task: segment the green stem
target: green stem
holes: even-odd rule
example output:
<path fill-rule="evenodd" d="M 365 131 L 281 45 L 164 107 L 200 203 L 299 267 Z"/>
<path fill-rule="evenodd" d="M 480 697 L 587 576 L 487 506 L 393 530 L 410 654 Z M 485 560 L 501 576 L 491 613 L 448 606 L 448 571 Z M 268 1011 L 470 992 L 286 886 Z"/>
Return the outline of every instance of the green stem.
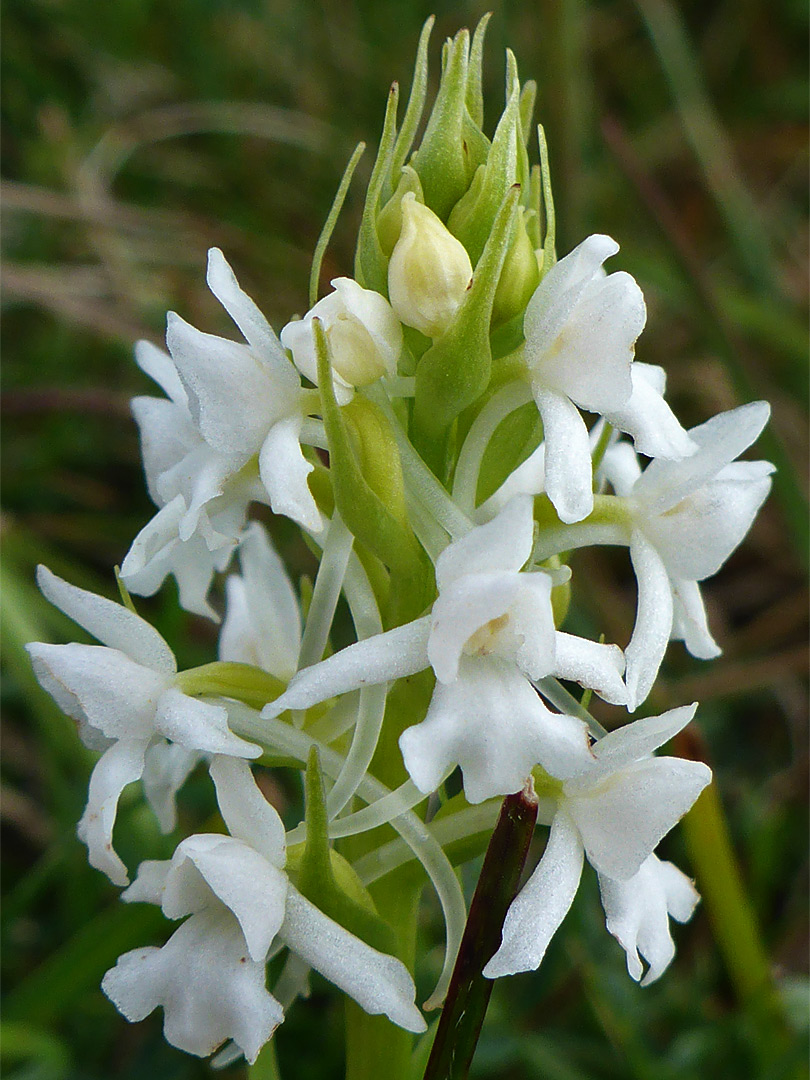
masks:
<path fill-rule="evenodd" d="M 538 802 L 530 778 L 523 790 L 504 799 L 498 821 L 488 847 L 474 896 L 448 993 L 423 1080 L 465 1080 L 473 1057 L 494 983 L 481 972 L 500 944 L 503 923 L 508 909 L 516 893 L 537 817 Z"/>

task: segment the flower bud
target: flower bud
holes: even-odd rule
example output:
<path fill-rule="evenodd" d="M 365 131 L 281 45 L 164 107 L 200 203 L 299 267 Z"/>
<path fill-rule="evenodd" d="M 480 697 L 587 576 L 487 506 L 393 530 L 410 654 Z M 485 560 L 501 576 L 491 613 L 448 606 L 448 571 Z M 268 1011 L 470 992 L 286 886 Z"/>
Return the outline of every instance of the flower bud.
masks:
<path fill-rule="evenodd" d="M 294 363 L 304 375 L 317 385 L 317 362 L 311 324 L 313 318 L 321 319 L 330 349 L 336 397 L 341 404 L 351 400 L 354 387 L 366 386 L 386 374 L 396 374 L 398 360 L 402 345 L 402 330 L 399 320 L 385 298 L 373 291 L 364 289 L 351 278 L 337 278 L 331 282 L 335 291 L 318 302 L 303 319 L 287 323 L 280 335 L 282 344 L 292 352 Z"/>
<path fill-rule="evenodd" d="M 408 191 L 401 200 L 402 230 L 391 256 L 388 277 L 389 295 L 391 304 L 402 322 L 433 338 L 439 338 L 452 323 L 472 280 L 472 266 L 465 248 L 430 209 L 417 201 L 414 195 Z"/>
<path fill-rule="evenodd" d="M 526 228 L 524 212 L 518 215 L 514 240 L 506 257 L 495 294 L 492 319 L 493 326 L 501 325 L 518 315 L 522 315 L 540 280 L 540 269 L 537 257 Z"/>

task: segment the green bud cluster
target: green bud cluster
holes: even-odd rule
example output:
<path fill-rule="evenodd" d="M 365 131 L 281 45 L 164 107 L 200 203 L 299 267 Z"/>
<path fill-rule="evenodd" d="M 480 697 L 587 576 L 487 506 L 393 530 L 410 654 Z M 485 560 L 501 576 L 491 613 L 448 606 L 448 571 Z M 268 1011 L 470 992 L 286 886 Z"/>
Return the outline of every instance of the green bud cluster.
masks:
<path fill-rule="evenodd" d="M 369 183 L 356 251 L 355 272 L 358 283 L 387 297 L 406 329 L 400 374 L 415 377 L 412 436 L 420 452 L 442 480 L 448 472 L 454 425 L 471 406 L 480 406 L 493 385 L 494 365 L 521 345 L 523 313 L 543 274 L 554 262 L 554 218 L 543 129 L 532 127 L 535 83 L 520 84 L 515 56 L 507 50 L 505 107 L 490 138 L 484 131 L 482 80 L 483 43 L 489 16 L 483 18 L 472 36 L 466 28 L 444 43 L 439 87 L 418 147 L 413 142 L 425 111 L 428 76 L 427 51 L 433 20 L 429 18 L 421 34 L 410 96 L 400 127 L 397 123 L 398 87 L 392 85 L 378 153 Z M 531 165 L 529 147 L 536 129 L 539 161 Z"/>

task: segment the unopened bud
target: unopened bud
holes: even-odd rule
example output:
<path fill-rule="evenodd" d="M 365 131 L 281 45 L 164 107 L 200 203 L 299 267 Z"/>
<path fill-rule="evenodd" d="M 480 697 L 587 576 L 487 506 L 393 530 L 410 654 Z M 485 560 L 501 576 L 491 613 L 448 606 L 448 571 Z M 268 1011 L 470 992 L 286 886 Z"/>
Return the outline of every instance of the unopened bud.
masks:
<path fill-rule="evenodd" d="M 396 374 L 397 364 L 402 345 L 402 327 L 390 304 L 379 293 L 364 289 L 351 278 L 339 278 L 332 281 L 335 291 L 318 302 L 303 319 L 288 323 L 281 332 L 280 338 L 283 345 L 292 352 L 294 362 L 302 373 L 317 385 L 317 362 L 311 324 L 313 317 L 321 320 L 329 346 L 336 396 L 341 404 L 351 399 L 354 387 L 366 386 L 386 374 Z"/>
<path fill-rule="evenodd" d="M 523 313 L 540 280 L 540 270 L 537 256 L 527 232 L 523 214 L 518 216 L 515 236 L 505 260 L 498 283 L 494 299 L 492 320 L 493 326 L 498 326 Z"/>
<path fill-rule="evenodd" d="M 409 192 L 404 195 L 401 203 L 402 229 L 389 263 L 388 284 L 391 304 L 402 322 L 433 338 L 439 338 L 452 323 L 472 280 L 472 266 L 466 249 L 449 231 L 439 218 Z"/>

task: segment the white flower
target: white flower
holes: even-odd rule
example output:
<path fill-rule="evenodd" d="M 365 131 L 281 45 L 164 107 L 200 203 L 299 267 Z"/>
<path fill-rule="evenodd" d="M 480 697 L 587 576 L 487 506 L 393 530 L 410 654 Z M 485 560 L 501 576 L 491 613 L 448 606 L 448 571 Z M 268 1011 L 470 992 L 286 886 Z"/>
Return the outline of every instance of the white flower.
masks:
<path fill-rule="evenodd" d="M 123 895 L 124 900 L 158 903 L 169 919 L 189 917 L 162 948 L 140 948 L 124 954 L 102 980 L 103 990 L 130 1022 L 141 1020 L 159 1006 L 164 1010 L 164 1034 L 172 1046 L 205 1057 L 231 1037 L 251 1064 L 283 1018 L 282 1006 L 265 988 L 265 963 L 275 944 L 286 945 L 357 1001 L 369 1014 L 383 1013 L 405 1029 L 419 1033 L 427 1027 L 414 1002 L 414 984 L 403 963 L 368 946 L 324 914 L 293 887 L 285 873 L 285 835 L 280 817 L 260 792 L 246 763 L 216 756 L 211 767 L 221 812 L 231 835 L 195 835 L 180 843 L 171 861 L 142 863 L 135 882 Z"/>
<path fill-rule="evenodd" d="M 585 684 L 614 704 L 626 701 L 621 650 L 555 631 L 551 608 L 551 578 L 547 573 L 521 571 L 533 552 L 532 499 L 524 496 L 512 501 L 494 520 L 476 528 L 444 550 L 436 562 L 438 596 L 430 616 L 357 643 L 296 675 L 283 695 L 265 709 L 265 715 L 279 715 L 284 709 L 301 709 L 360 686 L 386 682 L 432 666 L 438 680 L 425 720 L 409 729 L 399 738 L 405 765 L 415 784 L 425 793 L 432 791 L 457 763 L 463 769 L 465 793 L 471 802 L 519 790 L 532 767 L 539 762 L 554 769 L 588 748 L 584 723 L 548 711 L 531 682 L 551 674 Z"/>
<path fill-rule="evenodd" d="M 662 398 L 663 387 L 633 363 L 634 345 L 646 322 L 646 311 L 642 293 L 633 278 L 624 271 L 605 275 L 601 264 L 619 249 L 610 237 L 594 234 L 551 268 L 528 303 L 524 320 L 525 358 L 532 389 L 544 426 L 546 491 L 562 522 L 576 522 L 589 515 L 593 506 L 591 460 L 588 433 L 579 408 L 599 413 L 615 426 L 632 434 L 640 451 L 650 455 L 679 458 L 695 449 Z"/>
<path fill-rule="evenodd" d="M 207 283 L 244 335 L 247 345 L 197 331 L 171 311 L 168 317 L 167 342 L 170 356 L 144 342 L 135 351 L 139 365 L 167 392 L 168 399 L 136 398 L 132 405 L 141 433 L 144 462 L 149 492 L 161 511 L 137 538 L 121 569 L 130 590 L 147 595 L 155 591 L 168 573 L 175 573 L 181 586 L 181 602 L 198 612 L 212 614 L 204 599 L 213 572 L 224 568 L 239 536 L 249 501 L 258 499 L 312 531 L 321 529 L 321 518 L 306 482 L 312 466 L 303 455 L 298 441 L 305 414 L 300 379 L 267 321 L 240 287 L 220 250 L 210 249 Z"/>
<path fill-rule="evenodd" d="M 173 825 L 173 810 L 166 805 L 194 762 L 170 749 L 166 740 L 191 753 L 199 751 L 243 757 L 259 757 L 260 748 L 239 738 L 228 729 L 226 709 L 183 694 L 176 686 L 177 665 L 169 646 L 153 627 L 123 606 L 69 584 L 40 566 L 36 578 L 45 597 L 101 642 L 103 646 L 31 644 L 27 647 L 37 679 L 65 712 L 79 723 L 81 737 L 89 746 L 105 750 L 90 778 L 88 803 L 78 829 L 80 837 L 87 845 L 90 863 L 119 885 L 128 883 L 126 868 L 112 846 L 112 835 L 120 794 L 126 785 L 139 779 L 148 768 L 146 792 L 154 798 L 156 812 L 163 827 Z"/>
<path fill-rule="evenodd" d="M 504 923 L 502 944 L 483 971 L 490 978 L 537 968 L 576 895 L 585 855 L 603 879 L 624 883 L 625 889 L 647 889 L 650 871 L 638 876 L 657 844 L 685 813 L 712 777 L 704 763 L 652 755 L 693 718 L 696 704 L 630 723 L 597 741 L 589 752 L 581 752 L 580 763 L 548 785 L 555 808 L 547 847 L 538 866 L 509 909 Z M 640 899 L 634 914 L 630 913 L 627 893 L 611 895 L 609 885 L 606 909 L 613 933 L 618 925 L 629 950 L 632 922 L 641 923 L 650 896 Z M 663 961 L 650 945 L 656 967 Z M 673 900 L 680 914 L 684 905 Z"/>
<path fill-rule="evenodd" d="M 296 672 L 301 635 L 301 619 L 298 601 L 284 566 L 263 527 L 255 521 L 246 528 L 239 550 L 242 575 L 229 575 L 226 581 L 226 613 L 219 639 L 219 660 L 250 664 L 259 667 L 287 683 Z"/>
<path fill-rule="evenodd" d="M 683 924 L 690 919 L 699 900 L 699 896 L 691 880 L 671 863 L 661 861 L 653 854 L 648 857 L 634 876 L 626 881 L 619 881 L 603 875 L 598 875 L 607 928 L 626 952 L 628 973 L 644 987 L 659 978 L 674 957 L 675 949 L 669 926 L 670 916 Z M 640 955 L 650 964 L 642 979 L 643 967 Z"/>
<path fill-rule="evenodd" d="M 587 521 L 579 528 L 583 534 L 578 543 L 628 543 L 638 585 L 638 608 L 633 636 L 626 650 L 629 709 L 634 709 L 647 698 L 671 636 L 683 638 L 690 653 L 708 660 L 721 652 L 709 632 L 698 582 L 714 575 L 743 539 L 770 490 L 773 466 L 765 461 L 735 462 L 735 458 L 755 441 L 767 421 L 770 409 L 766 402 L 756 402 L 718 415 L 688 433 L 699 449 L 694 455 L 678 462 L 655 460 L 642 472 L 630 446 L 619 444 L 607 452 L 603 470 L 623 501 L 627 516 L 624 523 L 611 526 L 595 525 L 591 536 Z"/>
<path fill-rule="evenodd" d="M 353 279 L 342 277 L 331 281 L 335 291 L 317 302 L 303 319 L 290 322 L 281 331 L 280 338 L 282 345 L 291 351 L 297 368 L 314 384 L 318 385 L 316 352 L 311 320 L 318 318 L 322 323 L 330 351 L 336 397 L 340 405 L 350 400 L 356 387 L 363 387 L 386 375 L 396 375 L 399 356 L 402 346 L 402 327 L 390 304 L 378 293 L 363 288 Z"/>

